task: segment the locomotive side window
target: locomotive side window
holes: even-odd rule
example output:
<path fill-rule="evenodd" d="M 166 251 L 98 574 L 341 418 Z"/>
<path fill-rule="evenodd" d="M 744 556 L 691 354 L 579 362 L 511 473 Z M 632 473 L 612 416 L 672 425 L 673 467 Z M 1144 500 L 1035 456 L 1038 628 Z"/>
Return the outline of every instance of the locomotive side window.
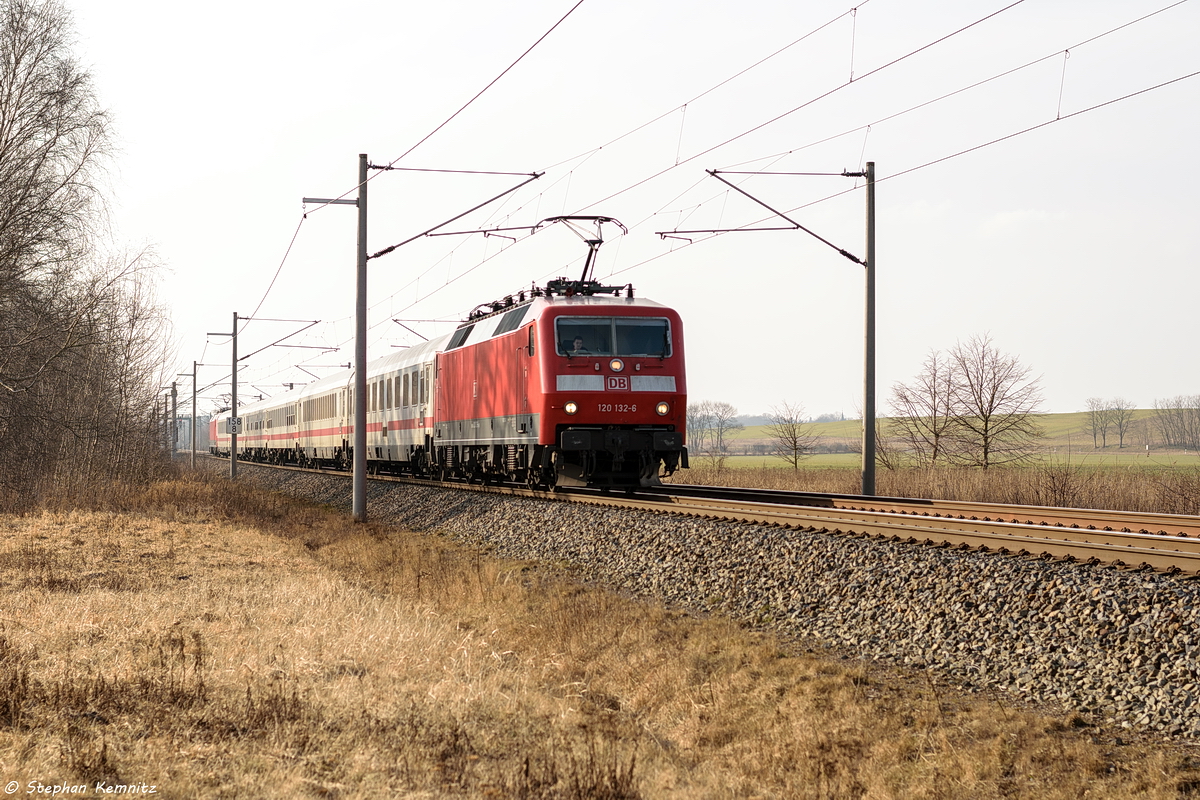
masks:
<path fill-rule="evenodd" d="M 524 317 L 530 306 L 526 305 L 509 311 L 505 313 L 495 331 L 494 335 L 499 335 L 517 329 L 520 325 Z"/>
<path fill-rule="evenodd" d="M 663 358 L 671 355 L 670 325 L 668 319 L 643 317 L 611 317 L 607 318 L 562 316 L 556 319 L 556 338 L 559 354 L 567 356 L 591 355 L 596 356 L 638 356 Z"/>
<path fill-rule="evenodd" d="M 447 351 L 455 349 L 462 346 L 474 327 L 474 323 L 456 330 L 446 348 Z"/>

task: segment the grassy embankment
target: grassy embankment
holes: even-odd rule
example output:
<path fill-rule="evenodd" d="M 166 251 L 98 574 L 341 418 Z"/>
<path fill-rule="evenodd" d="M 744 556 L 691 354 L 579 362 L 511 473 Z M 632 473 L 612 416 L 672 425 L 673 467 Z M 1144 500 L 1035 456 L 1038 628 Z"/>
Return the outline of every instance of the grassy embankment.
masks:
<path fill-rule="evenodd" d="M 1013 708 L 1002 697 L 960 696 L 916 678 L 804 651 L 720 619 L 697 619 L 592 587 L 575 586 L 548 570 L 494 560 L 434 537 L 350 523 L 340 515 L 278 497 L 265 499 L 219 481 L 187 479 L 119 497 L 119 508 L 0 517 L 0 778 L 32 785 L 155 784 L 163 797 L 503 797 L 532 798 L 888 797 L 1173 798 L 1200 788 L 1200 764 L 1177 745 L 1122 741 L 1074 716 L 1047 716 Z"/>

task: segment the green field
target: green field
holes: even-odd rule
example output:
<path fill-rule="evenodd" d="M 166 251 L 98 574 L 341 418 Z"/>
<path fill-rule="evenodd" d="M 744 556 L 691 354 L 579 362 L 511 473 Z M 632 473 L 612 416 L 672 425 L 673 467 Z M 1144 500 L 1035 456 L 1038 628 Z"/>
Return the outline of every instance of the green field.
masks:
<path fill-rule="evenodd" d="M 1115 433 L 1110 433 L 1107 447 L 1094 448 L 1085 412 L 1040 415 L 1045 434 L 1038 444 L 1040 460 L 1053 463 L 1069 463 L 1076 466 L 1106 468 L 1148 467 L 1156 469 L 1187 468 L 1192 469 L 1200 467 L 1200 454 L 1195 452 L 1160 448 L 1150 443 L 1149 424 L 1154 412 L 1148 409 L 1134 411 L 1133 423 L 1125 441 L 1125 447 L 1119 447 Z M 757 444 L 767 444 L 771 438 L 766 426 L 750 426 L 730 436 L 734 453 L 723 465 L 730 468 L 788 467 L 784 460 L 768 455 L 742 455 L 743 450 Z M 836 422 L 814 423 L 810 427 L 821 436 L 823 445 L 853 447 L 861 438 L 861 420 L 846 420 Z M 860 454 L 853 452 L 817 453 L 801 463 L 802 469 L 859 469 L 861 464 Z M 703 463 L 705 459 L 694 455 L 692 461 Z"/>

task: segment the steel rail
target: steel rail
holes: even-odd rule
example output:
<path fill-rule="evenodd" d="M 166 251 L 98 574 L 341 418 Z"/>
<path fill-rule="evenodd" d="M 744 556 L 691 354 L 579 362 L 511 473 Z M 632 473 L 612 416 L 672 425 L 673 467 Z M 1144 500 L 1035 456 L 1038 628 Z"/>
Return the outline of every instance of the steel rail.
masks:
<path fill-rule="evenodd" d="M 708 497 L 718 493 L 730 499 L 744 498 L 800 505 L 821 505 L 848 509 L 890 511 L 903 514 L 936 517 L 962 517 L 974 520 L 1019 522 L 1079 528 L 1151 534 L 1200 537 L 1200 517 L 1194 516 L 1092 509 L 936 500 L 917 498 L 899 498 L 732 488 L 728 487 L 679 486 L 672 485 L 662 487 L 662 494 L 683 497 Z"/>
<path fill-rule="evenodd" d="M 887 511 L 786 505 L 689 497 L 672 499 L 667 505 L 668 511 L 714 519 L 776 525 L 840 534 L 867 535 L 914 543 L 955 546 L 1110 563 L 1115 566 L 1146 566 L 1167 571 L 1200 572 L 1200 538 L 1052 526 L 1038 523 L 975 520 L 949 516 L 927 517 Z M 573 501 L 663 511 L 663 503 L 646 500 L 572 495 Z"/>
<path fill-rule="evenodd" d="M 1045 507 L 737 489 L 726 487 L 671 486 L 625 493 L 595 489 L 566 489 L 554 493 L 512 485 L 482 485 L 375 474 L 370 480 L 485 493 L 699 517 L 704 519 L 774 525 L 812 532 L 883 538 L 891 541 L 975 550 L 1177 572 L 1200 573 L 1200 517 Z M 299 467 L 246 463 L 250 465 L 313 473 Z M 350 472 L 316 471 L 320 474 L 350 478 Z"/>

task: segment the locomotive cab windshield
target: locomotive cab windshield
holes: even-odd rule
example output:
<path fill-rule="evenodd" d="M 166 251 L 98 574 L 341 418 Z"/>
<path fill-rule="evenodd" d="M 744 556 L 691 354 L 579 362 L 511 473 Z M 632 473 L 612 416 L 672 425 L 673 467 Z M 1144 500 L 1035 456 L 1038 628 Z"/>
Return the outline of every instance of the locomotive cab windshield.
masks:
<path fill-rule="evenodd" d="M 556 319 L 556 338 L 560 355 L 569 357 L 584 356 L 613 356 L 667 358 L 671 355 L 671 333 L 668 319 L 647 317 L 601 317 L 561 316 Z"/>

